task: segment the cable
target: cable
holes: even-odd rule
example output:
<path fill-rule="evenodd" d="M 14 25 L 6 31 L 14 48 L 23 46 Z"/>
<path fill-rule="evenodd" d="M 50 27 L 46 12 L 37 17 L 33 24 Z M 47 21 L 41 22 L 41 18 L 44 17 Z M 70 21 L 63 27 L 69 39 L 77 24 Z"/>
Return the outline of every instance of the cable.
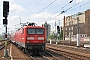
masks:
<path fill-rule="evenodd" d="M 61 11 L 61 13 L 59 15 L 64 13 L 68 11 L 70 9 L 79 4 L 83 1 L 85 1 L 83 0 L 80 2 L 79 2 L 71 7 L 65 10 L 66 11 Z M 58 16 L 58 15 L 57 14 L 57 16 Z"/>
<path fill-rule="evenodd" d="M 41 10 L 40 10 L 37 14 L 41 12 L 52 4 L 56 1 L 56 0 L 52 2 Z"/>
<path fill-rule="evenodd" d="M 90 3 L 90 2 L 88 2 L 84 4 L 72 9 L 71 10 L 75 9 L 79 7 L 81 7 Z"/>
<path fill-rule="evenodd" d="M 49 4 L 37 13 L 36 15 L 43 11 L 44 10 L 55 2 L 57 0 L 55 0 Z M 34 14 L 34 16 L 35 16 L 35 15 Z"/>
<path fill-rule="evenodd" d="M 64 6 L 60 9 L 56 11 L 56 12 L 51 15 L 53 15 L 58 12 L 63 8 L 64 8 L 69 4 L 73 2 L 73 0 L 70 0 L 72 1 L 68 1 L 70 2 Z M 49 18 L 49 17 L 48 16 L 48 18 Z"/>
<path fill-rule="evenodd" d="M 61 8 L 62 9 L 57 10 L 57 12 L 56 13 L 67 6 L 69 4 L 73 2 L 73 0 L 70 0 L 72 1 L 68 1 L 70 2 Z M 54 12 L 54 14 L 55 14 L 55 13 Z"/>
<path fill-rule="evenodd" d="M 73 0 L 70 0 L 72 1 L 68 1 L 70 2 L 64 6 L 60 9 L 58 10 L 54 13 L 52 15 L 56 13 L 67 6 L 69 4 L 73 2 Z M 48 19 L 50 17 L 46 18 Z M 48 21 L 50 21 L 49 19 Z M 52 17 L 52 19 L 53 19 L 53 18 Z M 55 22 L 55 24 L 56 24 L 56 23 Z M 47 21 L 47 20 L 46 20 L 46 21 Z"/>
<path fill-rule="evenodd" d="M 67 9 L 64 11 L 64 10 L 60 12 L 62 13 L 59 13 L 59 14 L 55 16 L 55 18 L 60 15 L 66 12 L 70 9 L 79 4 L 83 1 L 85 1 L 83 0 L 80 2 L 79 2 L 71 7 Z M 53 19 L 52 17 L 51 21 Z M 72 1 L 73 1 L 74 0 L 72 0 Z"/>
<path fill-rule="evenodd" d="M 35 8 L 41 1 L 41 0 L 38 1 L 38 2 L 32 10 L 30 10 L 30 11 L 24 18 L 32 12 Z"/>

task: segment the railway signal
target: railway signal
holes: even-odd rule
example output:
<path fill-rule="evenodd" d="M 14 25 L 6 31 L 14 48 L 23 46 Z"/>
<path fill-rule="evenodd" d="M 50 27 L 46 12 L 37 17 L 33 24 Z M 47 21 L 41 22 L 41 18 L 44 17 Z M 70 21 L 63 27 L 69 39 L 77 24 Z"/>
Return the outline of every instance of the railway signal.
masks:
<path fill-rule="evenodd" d="M 6 19 L 3 19 L 3 24 L 5 28 L 6 26 L 6 30 L 5 39 L 7 39 L 7 22 L 8 24 L 7 19 L 9 12 L 9 1 L 3 1 L 3 17 Z M 8 57 L 9 56 L 8 53 L 7 46 L 6 44 L 6 48 L 4 52 L 4 57 Z"/>
<path fill-rule="evenodd" d="M 60 28 L 61 27 L 57 26 L 57 33 L 60 34 Z"/>
<path fill-rule="evenodd" d="M 3 1 L 3 17 L 6 17 L 7 18 L 9 10 L 9 1 Z"/>
<path fill-rule="evenodd" d="M 8 24 L 7 19 L 3 19 L 3 24 L 7 24 L 7 22 Z"/>
<path fill-rule="evenodd" d="M 8 19 L 7 19 L 9 12 L 9 1 L 3 1 L 3 17 L 6 19 L 3 19 L 3 24 L 6 28 L 6 35 L 7 33 L 7 27 Z"/>
<path fill-rule="evenodd" d="M 9 12 L 9 1 L 3 1 L 3 11 L 5 12 Z"/>
<path fill-rule="evenodd" d="M 5 34 L 5 38 L 7 38 L 7 34 Z"/>

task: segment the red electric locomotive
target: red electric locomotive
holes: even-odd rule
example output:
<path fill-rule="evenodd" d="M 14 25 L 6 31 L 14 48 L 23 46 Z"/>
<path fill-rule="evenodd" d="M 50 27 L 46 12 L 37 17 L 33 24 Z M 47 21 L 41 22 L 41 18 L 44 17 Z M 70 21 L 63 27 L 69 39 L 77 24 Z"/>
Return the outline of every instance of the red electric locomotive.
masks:
<path fill-rule="evenodd" d="M 28 52 L 33 52 L 34 53 L 41 52 L 45 51 L 45 46 L 46 38 L 46 34 L 45 27 L 41 26 L 35 26 L 35 24 L 33 23 L 29 23 L 28 25 L 24 26 L 20 29 L 16 31 L 14 36 L 15 42 L 25 53 Z"/>

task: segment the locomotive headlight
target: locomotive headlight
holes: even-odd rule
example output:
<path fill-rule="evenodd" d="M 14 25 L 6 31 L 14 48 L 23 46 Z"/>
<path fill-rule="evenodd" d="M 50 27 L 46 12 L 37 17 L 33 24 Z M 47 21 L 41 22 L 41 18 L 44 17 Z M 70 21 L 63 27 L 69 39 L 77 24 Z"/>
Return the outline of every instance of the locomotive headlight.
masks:
<path fill-rule="evenodd" d="M 29 43 L 29 41 L 26 42 Z"/>
<path fill-rule="evenodd" d="M 34 40 L 34 37 L 27 37 L 27 40 Z"/>
<path fill-rule="evenodd" d="M 38 37 L 38 40 L 44 40 L 44 37 Z"/>
<path fill-rule="evenodd" d="M 44 44 L 44 41 L 43 42 Z"/>

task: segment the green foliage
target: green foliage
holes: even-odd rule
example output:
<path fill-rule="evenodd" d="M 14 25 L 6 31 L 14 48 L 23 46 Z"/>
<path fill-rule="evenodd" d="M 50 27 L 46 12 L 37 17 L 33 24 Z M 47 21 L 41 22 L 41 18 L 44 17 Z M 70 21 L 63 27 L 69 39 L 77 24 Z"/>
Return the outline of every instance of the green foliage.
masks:
<path fill-rule="evenodd" d="M 59 40 L 63 40 L 63 31 L 61 31 L 59 36 L 58 37 Z"/>
<path fill-rule="evenodd" d="M 0 35 L 0 40 L 2 40 L 3 39 Z"/>
<path fill-rule="evenodd" d="M 55 34 L 48 37 L 48 38 L 55 39 L 56 38 L 56 36 L 59 40 L 63 40 L 63 30 L 59 33 L 61 34 L 57 37 L 58 36 L 56 35 Z"/>
<path fill-rule="evenodd" d="M 53 38 L 52 34 L 51 36 L 47 37 L 49 38 Z"/>
<path fill-rule="evenodd" d="M 61 41 L 63 38 L 63 31 L 61 31 L 60 36 Z"/>
<path fill-rule="evenodd" d="M 55 39 L 56 37 L 55 33 L 54 35 L 49 36 L 48 38 Z"/>

